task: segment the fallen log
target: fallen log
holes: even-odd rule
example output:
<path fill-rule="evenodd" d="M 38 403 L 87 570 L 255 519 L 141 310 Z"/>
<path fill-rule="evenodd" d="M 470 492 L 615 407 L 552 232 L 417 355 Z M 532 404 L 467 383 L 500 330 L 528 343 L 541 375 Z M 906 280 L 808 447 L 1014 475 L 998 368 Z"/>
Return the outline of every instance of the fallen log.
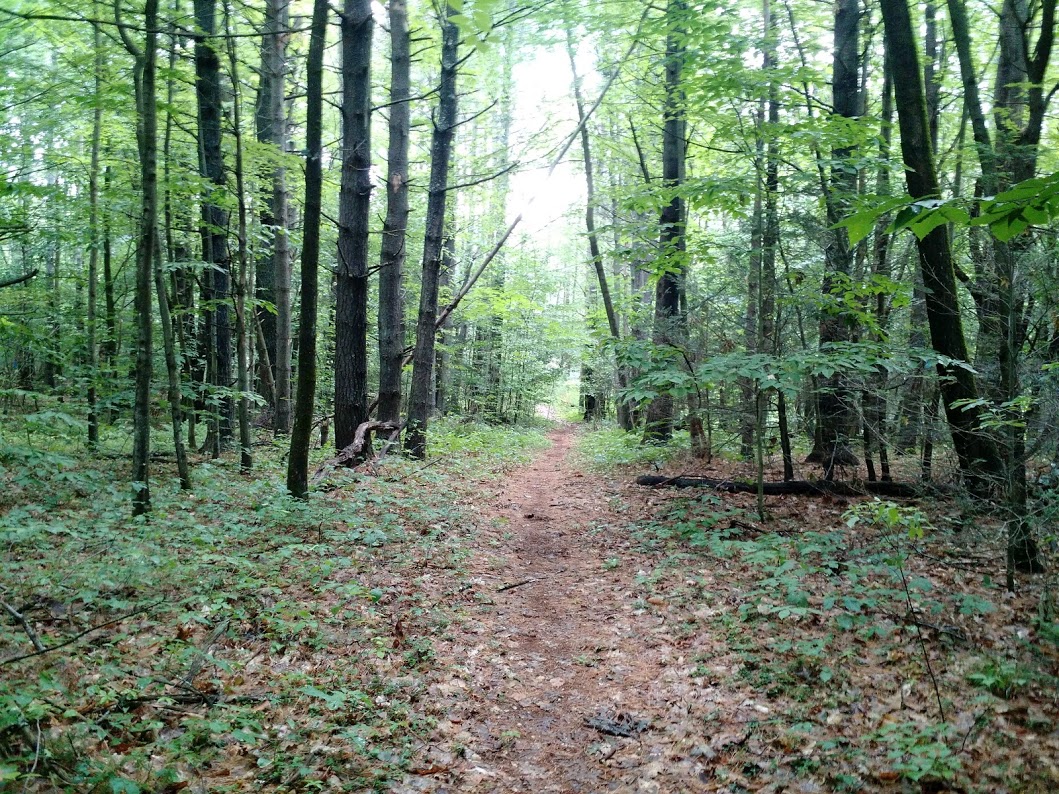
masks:
<path fill-rule="evenodd" d="M 389 432 L 394 437 L 399 433 L 403 425 L 398 423 L 377 421 L 368 421 L 359 425 L 355 432 L 354 440 L 351 444 L 344 448 L 334 457 L 324 462 L 315 472 L 313 476 L 313 482 L 317 482 L 338 466 L 359 459 L 370 444 L 371 435 L 374 431 L 378 433 Z"/>
<path fill-rule="evenodd" d="M 782 482 L 765 482 L 762 487 L 764 495 L 816 495 L 863 496 L 870 495 L 900 498 L 915 498 L 937 493 L 937 488 L 928 484 L 912 484 L 883 481 L 870 482 L 866 481 L 851 482 L 820 480 L 794 480 Z M 647 475 L 636 478 L 636 484 L 643 486 L 685 488 L 693 487 L 708 488 L 729 493 L 758 493 L 757 483 L 692 476 L 667 477 Z"/>

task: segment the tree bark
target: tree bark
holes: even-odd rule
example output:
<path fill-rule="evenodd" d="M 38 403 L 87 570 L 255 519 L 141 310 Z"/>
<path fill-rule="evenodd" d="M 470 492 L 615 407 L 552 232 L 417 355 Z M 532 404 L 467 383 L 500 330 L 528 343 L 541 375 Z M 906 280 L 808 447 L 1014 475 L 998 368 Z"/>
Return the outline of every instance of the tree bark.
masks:
<path fill-rule="evenodd" d="M 298 382 L 287 474 L 287 490 L 295 498 L 308 499 L 308 459 L 315 401 L 316 375 L 316 329 L 322 183 L 322 141 L 323 62 L 329 3 L 325 0 L 314 0 L 307 65 L 307 99 L 304 231 L 301 270 L 301 314 L 298 345 Z"/>
<path fill-rule="evenodd" d="M 452 6 L 447 6 L 446 17 L 442 24 L 441 74 L 438 105 L 432 138 L 430 181 L 428 195 L 420 299 L 404 447 L 413 458 L 426 457 L 426 429 L 433 406 L 434 389 L 433 366 L 438 314 L 439 271 L 441 266 L 449 166 L 456 124 L 457 100 L 456 88 L 458 61 L 459 30 L 451 18 L 457 13 Z"/>
<path fill-rule="evenodd" d="M 396 422 L 400 419 L 401 389 L 404 349 L 404 312 L 402 286 L 409 207 L 408 186 L 408 157 L 410 118 L 410 41 L 406 0 L 391 0 L 389 11 L 390 23 L 391 65 L 387 190 L 387 207 L 382 236 L 379 281 L 378 331 L 379 335 L 379 381 L 378 418 L 385 422 Z"/>
<path fill-rule="evenodd" d="M 835 466 L 855 466 L 859 462 L 852 451 L 850 439 L 855 423 L 854 394 L 842 374 L 818 380 L 817 407 L 817 429 L 814 446 L 806 461 L 823 464 L 827 478 L 831 478 Z M 856 0 L 837 0 L 835 13 L 833 67 L 833 108 L 836 115 L 850 120 L 862 114 L 858 75 L 860 59 L 859 37 L 860 7 Z M 821 350 L 832 344 L 852 341 L 856 336 L 856 326 L 833 292 L 844 292 L 844 283 L 852 274 L 853 256 L 846 229 L 833 229 L 825 253 L 827 271 L 822 286 L 825 302 L 819 325 L 819 338 Z M 851 163 L 853 150 L 851 146 L 841 146 L 832 150 L 832 164 L 826 202 L 829 226 L 839 223 L 852 201 L 857 191 L 857 170 Z"/>
<path fill-rule="evenodd" d="M 235 148 L 235 177 L 238 208 L 237 247 L 238 267 L 235 286 L 237 384 L 239 393 L 237 408 L 240 461 L 240 472 L 247 475 L 253 466 L 250 421 L 250 324 L 247 320 L 246 296 L 249 276 L 248 219 L 245 186 L 241 106 L 241 93 L 235 44 L 235 40 L 231 35 L 231 18 L 229 2 L 224 0 L 225 31 L 233 96 L 232 125 Z"/>
<path fill-rule="evenodd" d="M 257 257 L 255 282 L 257 299 L 275 304 L 275 314 L 260 307 L 256 313 L 268 356 L 259 356 L 259 369 L 271 365 L 273 428 L 276 434 L 285 436 L 290 430 L 291 363 L 291 267 L 289 242 L 286 167 L 277 163 L 271 170 L 272 189 L 261 212 L 261 225 L 272 230 Z M 261 47 L 261 67 L 255 118 L 258 141 L 273 145 L 279 154 L 286 151 L 287 134 L 284 95 L 286 68 L 285 62 L 289 20 L 289 0 L 266 0 L 264 26 Z"/>
<path fill-rule="evenodd" d="M 135 393 L 134 399 L 132 461 L 133 516 L 145 515 L 151 508 L 149 480 L 153 316 L 151 289 L 156 243 L 158 213 L 157 190 L 157 141 L 156 76 L 158 0 L 146 0 L 144 13 L 145 41 L 142 51 L 133 41 L 124 27 L 118 26 L 125 45 L 134 58 L 134 82 L 137 116 L 137 138 L 140 162 L 141 208 L 139 231 L 136 253 L 136 277 L 134 302 L 137 330 Z M 120 0 L 116 0 L 115 14 L 120 22 Z"/>
<path fill-rule="evenodd" d="M 979 493 L 993 485 L 1004 470 L 996 446 L 980 430 L 980 410 L 972 405 L 962 406 L 954 403 L 979 399 L 973 373 L 960 364 L 969 360 L 956 291 L 956 281 L 947 226 L 941 225 L 917 242 L 926 297 L 926 305 L 932 345 L 936 352 L 956 362 L 952 365 L 939 365 L 946 416 L 961 469 L 973 491 Z M 908 193 L 915 198 L 938 198 L 940 191 L 930 141 L 921 70 L 906 0 L 882 0 L 887 49 L 892 70 Z"/>
<path fill-rule="evenodd" d="M 356 429 L 368 419 L 367 325 L 369 213 L 371 189 L 370 167 L 371 59 L 373 22 L 370 0 L 346 0 L 341 20 L 342 52 L 342 168 L 339 207 L 338 256 L 336 272 L 335 342 L 334 376 L 335 444 L 339 450 L 351 445 Z"/>
<path fill-rule="evenodd" d="M 684 202 L 679 192 L 684 176 L 686 149 L 686 112 L 682 82 L 682 72 L 685 55 L 685 36 L 687 8 L 685 0 L 669 0 L 666 11 L 667 38 L 665 64 L 665 86 L 666 96 L 663 133 L 663 188 L 671 195 L 660 216 L 660 252 L 662 272 L 656 285 L 653 342 L 656 346 L 678 344 L 686 337 L 686 319 L 680 311 L 680 299 L 686 266 L 685 223 Z M 644 441 L 667 441 L 672 437 L 674 418 L 674 400 L 669 394 L 656 397 L 647 408 Z"/>
<path fill-rule="evenodd" d="M 201 209 L 201 230 L 203 259 L 208 267 L 205 278 L 210 280 L 212 309 L 207 309 L 212 315 L 213 336 L 209 341 L 213 357 L 212 386 L 227 392 L 233 387 L 232 368 L 232 330 L 228 303 L 231 272 L 231 262 L 227 243 L 228 211 L 216 200 L 226 189 L 222 144 L 222 104 L 220 74 L 220 61 L 216 47 L 216 0 L 194 0 L 196 89 L 201 176 L 210 184 L 210 193 L 203 197 Z M 233 435 L 234 401 L 228 392 L 220 398 L 220 412 L 217 422 L 220 447 L 230 443 Z"/>

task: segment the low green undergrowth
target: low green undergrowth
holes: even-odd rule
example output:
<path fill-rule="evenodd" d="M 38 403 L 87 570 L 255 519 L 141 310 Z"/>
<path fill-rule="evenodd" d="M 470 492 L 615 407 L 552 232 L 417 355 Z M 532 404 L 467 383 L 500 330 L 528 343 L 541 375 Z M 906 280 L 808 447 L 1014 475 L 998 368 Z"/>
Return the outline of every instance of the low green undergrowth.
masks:
<path fill-rule="evenodd" d="M 446 615 L 421 597 L 416 584 L 426 566 L 458 568 L 474 483 L 518 462 L 544 442 L 540 430 L 441 425 L 431 435 L 431 459 L 413 462 L 391 454 L 369 471 L 325 471 L 308 502 L 293 501 L 284 493 L 282 447 L 266 443 L 257 447 L 254 477 L 240 476 L 232 459 L 195 462 L 193 492 L 179 492 L 167 461 L 153 465 L 153 513 L 130 520 L 124 461 L 92 460 L 83 451 L 34 439 L 9 439 L 2 476 L 27 479 L 0 522 L 0 788 L 94 792 L 176 791 L 185 785 L 212 790 L 368 790 L 385 788 L 405 768 L 414 738 L 430 728 L 432 718 L 422 706 L 418 671 L 432 659 L 431 635 L 445 625 Z M 51 470 L 23 473 L 34 454 Z M 316 449 L 314 466 L 332 453 Z"/>
<path fill-rule="evenodd" d="M 605 471 L 618 466 L 637 466 L 648 467 L 659 466 L 686 450 L 689 444 L 687 431 L 678 431 L 670 444 L 643 444 L 639 433 L 628 433 L 615 426 L 608 426 L 582 435 L 578 443 L 577 451 L 580 458 L 588 468 L 599 471 Z"/>
<path fill-rule="evenodd" d="M 749 500 L 709 493 L 659 496 L 657 512 L 630 531 L 642 551 L 656 555 L 657 567 L 636 579 L 640 588 L 666 593 L 665 602 L 684 603 L 693 614 L 709 621 L 705 633 L 715 645 L 693 655 L 692 677 L 747 688 L 766 702 L 770 712 L 823 714 L 813 733 L 836 790 L 860 790 L 871 780 L 906 781 L 906 785 L 964 785 L 976 776 L 997 784 L 1021 786 L 1048 778 L 1047 768 L 1014 762 L 970 768 L 984 757 L 1005 759 L 1015 735 L 1052 729 L 1059 643 L 1053 640 L 1054 620 L 1026 616 L 1026 629 L 1013 633 L 1005 596 L 987 567 L 974 574 L 957 539 L 933 527 L 923 511 L 876 500 L 863 501 L 844 510 L 793 500 L 774 503 L 785 515 L 759 522 Z M 1020 698 L 1024 721 L 987 733 L 994 714 L 1016 710 L 1006 702 Z M 718 657 L 724 657 L 726 677 L 715 673 Z"/>

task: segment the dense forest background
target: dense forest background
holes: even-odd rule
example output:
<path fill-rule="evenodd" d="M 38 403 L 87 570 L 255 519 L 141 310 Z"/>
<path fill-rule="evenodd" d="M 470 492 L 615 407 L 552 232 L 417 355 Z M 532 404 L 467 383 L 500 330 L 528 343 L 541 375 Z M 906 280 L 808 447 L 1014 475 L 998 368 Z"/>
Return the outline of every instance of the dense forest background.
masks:
<path fill-rule="evenodd" d="M 0 10 L 0 400 L 5 410 L 0 469 L 18 511 L 37 494 L 94 494 L 104 486 L 78 468 L 93 460 L 119 510 L 156 522 L 215 486 L 215 472 L 230 464 L 257 486 L 304 500 L 336 470 L 377 466 L 381 456 L 435 459 L 453 451 L 433 435 L 463 423 L 508 427 L 557 416 L 612 422 L 648 449 L 676 443 L 701 462 L 735 459 L 764 519 L 765 492 L 868 492 L 888 496 L 955 493 L 1004 526 L 1006 586 L 1042 569 L 1054 540 L 1054 485 L 1059 473 L 1058 401 L 1059 297 L 1054 220 L 1059 204 L 1053 108 L 1055 0 L 691 2 L 428 2 L 171 0 L 14 0 Z M 33 638 L 19 605 L 4 604 Z"/>

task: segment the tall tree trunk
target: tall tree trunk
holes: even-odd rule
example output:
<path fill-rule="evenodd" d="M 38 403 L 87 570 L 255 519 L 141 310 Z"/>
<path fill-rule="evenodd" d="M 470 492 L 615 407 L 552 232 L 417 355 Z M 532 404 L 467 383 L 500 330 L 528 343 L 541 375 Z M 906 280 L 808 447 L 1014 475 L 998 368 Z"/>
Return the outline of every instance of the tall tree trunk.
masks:
<path fill-rule="evenodd" d="M 104 58 L 100 26 L 96 23 L 93 27 L 94 66 L 94 102 L 90 168 L 89 172 L 90 232 L 90 244 L 88 274 L 86 338 L 88 357 L 88 446 L 94 449 L 99 442 L 99 426 L 97 408 L 97 386 L 99 378 L 99 346 L 97 336 L 97 285 L 102 235 L 100 225 L 100 194 L 99 187 L 102 120 L 102 97 Z M 94 5 L 94 15 L 99 16 L 98 1 Z"/>
<path fill-rule="evenodd" d="M 272 187 L 261 212 L 261 225 L 269 229 L 256 261 L 255 283 L 257 298 L 275 305 L 275 314 L 261 307 L 256 314 L 267 355 L 259 355 L 259 367 L 271 368 L 271 373 L 262 373 L 262 379 L 275 385 L 271 399 L 274 432 L 285 435 L 290 430 L 291 362 L 291 305 L 290 294 L 291 268 L 288 232 L 288 210 L 285 166 L 278 162 L 271 169 Z M 289 0 L 265 0 L 265 19 L 261 47 L 261 67 L 255 118 L 258 141 L 273 145 L 278 153 L 285 153 L 287 134 L 284 95 L 286 67 L 285 62 L 289 20 Z"/>
<path fill-rule="evenodd" d="M 956 281 L 947 226 L 941 225 L 917 241 L 932 345 L 935 351 L 958 364 L 939 366 L 946 416 L 961 469 L 974 491 L 980 492 L 1004 472 L 996 445 L 980 430 L 980 410 L 973 404 L 979 397 L 974 375 L 960 364 L 969 360 L 956 291 Z M 906 0 L 882 0 L 887 49 L 892 70 L 908 193 L 916 198 L 938 198 L 940 190 L 930 142 L 921 71 L 918 64 L 918 55 Z"/>
<path fill-rule="evenodd" d="M 220 414 L 218 418 L 219 443 L 222 447 L 230 443 L 233 433 L 234 404 L 230 392 L 233 385 L 230 311 L 228 306 L 231 263 L 227 242 L 228 212 L 218 200 L 226 188 L 222 144 L 222 103 L 220 77 L 220 61 L 216 47 L 216 0 L 194 0 L 196 90 L 201 174 L 210 186 L 210 193 L 203 197 L 201 235 L 204 260 L 208 267 L 205 278 L 211 282 L 213 333 L 211 348 L 214 359 L 211 385 L 225 392 L 220 400 Z"/>
<path fill-rule="evenodd" d="M 663 187 L 670 195 L 660 217 L 660 254 L 664 271 L 657 281 L 652 342 L 658 346 L 680 344 L 686 336 L 686 319 L 680 312 L 680 299 L 686 266 L 685 221 L 684 203 L 678 191 L 684 179 L 686 148 L 686 110 L 682 85 L 682 70 L 684 65 L 687 9 L 685 0 L 669 0 L 666 10 L 667 38 L 665 64 L 665 82 L 666 96 L 663 133 Z M 674 399 L 668 394 L 655 398 L 647 408 L 644 441 L 667 441 L 672 437 L 674 417 Z"/>
<path fill-rule="evenodd" d="M 119 24 L 118 28 L 124 43 L 134 60 L 134 81 L 137 115 L 137 138 L 140 162 L 141 204 L 139 235 L 136 252 L 136 281 L 134 303 L 137 331 L 135 394 L 134 401 L 132 458 L 133 516 L 145 515 L 151 508 L 149 477 L 151 385 L 152 375 L 152 331 L 153 323 L 151 286 L 156 245 L 158 213 L 157 190 L 157 141 L 156 76 L 158 0 L 146 0 L 144 13 L 145 41 L 142 50 L 132 39 L 126 28 Z M 120 24 L 120 0 L 115 1 L 115 14 Z"/>
<path fill-rule="evenodd" d="M 327 0 L 314 0 L 306 71 L 307 85 L 305 191 L 304 226 L 301 265 L 301 311 L 298 345 L 298 377 L 294 418 L 287 472 L 287 490 L 295 498 L 308 499 L 308 459 L 315 400 L 316 378 L 316 330 L 322 184 L 322 134 L 323 64 L 329 4 Z"/>
<path fill-rule="evenodd" d="M 621 335 L 618 316 L 614 306 L 605 270 L 595 223 L 595 206 L 596 200 L 590 136 L 585 117 L 585 111 L 580 78 L 577 72 L 572 33 L 568 25 L 566 33 L 567 52 L 572 72 L 574 96 L 578 119 L 581 126 L 581 139 L 586 185 L 586 197 L 585 220 L 590 257 L 606 315 L 610 334 L 615 341 L 620 341 Z M 633 427 L 630 404 L 619 400 L 617 409 L 619 425 L 628 432 Z M 617 369 L 617 381 L 620 389 L 624 389 L 628 384 L 627 372 L 620 365 Z"/>
<path fill-rule="evenodd" d="M 181 351 L 177 345 L 163 263 L 168 262 L 170 272 L 176 273 L 177 256 L 174 242 L 171 189 L 171 150 L 175 85 L 175 68 L 178 46 L 175 26 L 171 22 L 169 30 L 168 73 L 166 81 L 166 106 L 162 153 L 163 167 L 163 233 L 157 235 L 154 268 L 154 286 L 156 291 L 163 350 L 167 376 L 167 399 L 169 403 L 174 450 L 181 490 L 191 490 L 191 481 L 183 435 L 183 398 L 181 384 Z M 179 2 L 174 5 L 174 14 L 179 15 Z"/>
<path fill-rule="evenodd" d="M 235 148 L 235 175 L 238 204 L 238 270 L 235 285 L 235 303 L 237 347 L 237 383 L 239 394 L 237 413 L 238 417 L 240 457 L 240 471 L 245 474 L 252 470 L 252 444 L 249 413 L 250 409 L 250 349 L 249 342 L 250 324 L 247 320 L 246 297 L 249 276 L 248 225 L 245 186 L 241 110 L 241 94 L 235 45 L 235 40 L 231 34 L 231 16 L 229 2 L 225 0 L 224 5 L 225 32 L 228 52 L 230 76 L 233 88 L 233 106 L 232 117 Z"/>
<path fill-rule="evenodd" d="M 885 368 L 880 367 L 870 378 L 862 399 L 864 415 L 864 453 L 870 481 L 876 479 L 871 457 L 874 450 L 878 452 L 881 476 L 884 481 L 890 479 L 887 440 L 890 435 L 887 431 L 887 409 L 884 389 L 887 375 Z M 880 117 L 879 164 L 876 179 L 876 193 L 884 196 L 890 193 L 890 162 L 893 108 L 893 86 L 888 58 L 884 55 L 884 77 L 882 91 L 882 105 Z M 880 219 L 875 228 L 872 267 L 873 276 L 877 278 L 889 278 L 891 274 L 889 255 L 890 237 L 885 219 Z M 872 308 L 876 322 L 875 339 L 883 338 L 888 320 L 889 310 L 886 295 L 880 291 Z"/>
<path fill-rule="evenodd" d="M 402 284 L 405 256 L 406 230 L 409 213 L 408 182 L 408 157 L 410 118 L 410 41 L 406 0 L 391 0 L 389 9 L 391 53 L 390 62 L 391 67 L 387 189 L 387 207 L 382 236 L 379 281 L 378 333 L 379 337 L 379 386 L 378 419 L 385 422 L 399 422 L 401 403 L 401 386 L 404 351 L 404 314 Z"/>
<path fill-rule="evenodd" d="M 1041 3 L 1038 39 L 1031 53 L 1028 32 L 1031 8 L 1026 0 L 1004 0 L 1000 16 L 1000 49 L 993 102 L 995 141 L 989 135 L 971 53 L 970 30 L 962 0 L 949 0 L 949 8 L 971 124 L 982 173 L 982 191 L 990 196 L 1034 175 L 1044 115 L 1050 94 L 1045 95 L 1042 87 L 1053 47 L 1056 6 L 1055 0 Z M 1013 403 L 1021 394 L 1019 363 L 1025 336 L 1025 300 L 1019 264 L 1030 245 L 1025 237 L 1009 241 L 992 240 L 992 257 L 984 256 L 972 287 L 979 319 L 979 368 L 984 372 L 985 392 L 1006 415 L 1006 421 L 996 434 L 1005 466 L 1003 486 L 1008 518 L 1008 586 L 1013 589 L 1013 571 L 1036 572 L 1043 568 L 1027 519 L 1027 504 L 1025 428 Z"/>
<path fill-rule="evenodd" d="M 855 422 L 854 394 L 841 373 L 831 377 L 819 379 L 817 399 L 817 429 L 814 446 L 806 460 L 823 464 L 828 479 L 832 476 L 835 465 L 853 466 L 859 463 L 850 446 L 850 438 Z M 860 5 L 856 0 L 837 0 L 835 14 L 833 68 L 833 108 L 836 115 L 849 119 L 862 115 L 858 77 Z M 825 298 L 825 308 L 820 318 L 819 339 L 821 348 L 853 340 L 857 332 L 849 313 L 835 304 L 834 291 L 845 292 L 844 283 L 852 274 L 853 256 L 846 229 L 834 229 L 825 251 L 827 272 L 822 287 Z M 832 151 L 832 164 L 826 204 L 829 225 L 833 225 L 842 219 L 856 194 L 858 173 L 852 163 L 852 146 L 842 146 Z"/>
<path fill-rule="evenodd" d="M 456 89 L 458 62 L 459 31 L 452 18 L 457 13 L 452 6 L 447 6 L 442 28 L 441 74 L 439 89 L 439 99 L 432 138 L 430 183 L 428 193 L 420 299 L 409 401 L 405 448 L 410 455 L 419 459 L 426 456 L 426 429 L 433 406 L 434 388 L 433 370 L 438 311 L 439 273 L 441 265 L 449 167 L 455 130 L 458 99 Z"/>
<path fill-rule="evenodd" d="M 338 259 L 336 272 L 335 343 L 335 443 L 339 451 L 353 443 L 355 431 L 368 417 L 367 323 L 369 210 L 372 185 L 370 171 L 371 59 L 373 20 L 370 0 L 346 0 L 341 20 L 342 50 L 342 169 L 339 208 Z M 371 453 L 366 447 L 358 457 L 349 459 L 350 466 Z"/>

